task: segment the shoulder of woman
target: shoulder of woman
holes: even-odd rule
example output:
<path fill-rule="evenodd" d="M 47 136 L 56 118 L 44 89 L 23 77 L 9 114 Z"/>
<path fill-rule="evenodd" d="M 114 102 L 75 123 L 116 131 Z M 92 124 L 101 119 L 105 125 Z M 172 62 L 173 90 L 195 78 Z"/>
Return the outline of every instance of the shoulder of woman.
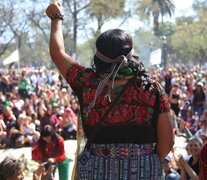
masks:
<path fill-rule="evenodd" d="M 85 67 L 77 63 L 73 64 L 72 64 L 68 67 L 68 71 L 76 69 L 80 71 L 89 72 L 95 72 L 93 68 L 91 68 Z"/>

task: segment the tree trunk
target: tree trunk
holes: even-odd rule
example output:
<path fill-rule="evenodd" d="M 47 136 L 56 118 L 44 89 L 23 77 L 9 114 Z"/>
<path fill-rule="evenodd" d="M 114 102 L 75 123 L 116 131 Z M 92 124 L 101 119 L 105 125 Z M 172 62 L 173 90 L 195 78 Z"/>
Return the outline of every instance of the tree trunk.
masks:
<path fill-rule="evenodd" d="M 206 59 L 207 61 L 207 56 L 205 50 L 201 49 L 200 50 L 200 62 L 199 60 L 200 68 L 206 61 L 207 63 Z"/>
<path fill-rule="evenodd" d="M 74 0 L 74 4 L 73 17 L 73 55 L 75 55 L 75 57 L 73 58 L 77 59 L 77 30 L 78 26 L 77 11 L 77 7 L 76 0 Z"/>
<path fill-rule="evenodd" d="M 159 20 L 158 22 L 159 18 L 159 12 L 155 11 L 154 13 L 153 11 L 153 31 L 155 36 L 158 36 L 159 34 Z"/>

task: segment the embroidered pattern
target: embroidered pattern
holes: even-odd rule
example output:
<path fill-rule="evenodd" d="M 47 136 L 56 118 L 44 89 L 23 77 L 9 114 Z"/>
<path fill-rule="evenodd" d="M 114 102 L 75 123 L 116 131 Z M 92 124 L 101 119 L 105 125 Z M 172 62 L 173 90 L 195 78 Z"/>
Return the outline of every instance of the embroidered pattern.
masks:
<path fill-rule="evenodd" d="M 169 105 L 168 100 L 163 94 L 163 90 L 157 84 L 152 81 L 152 86 L 147 90 L 145 90 L 145 86 L 147 86 L 147 80 L 144 78 L 134 82 L 134 83 L 125 90 L 124 95 L 119 100 L 113 109 L 105 119 L 103 126 L 110 126 L 114 124 L 130 124 L 146 126 L 152 126 L 150 121 L 153 115 L 154 111 L 154 105 L 156 98 L 156 92 L 159 91 L 160 98 L 160 112 L 169 112 L 170 108 Z M 100 118 L 105 113 L 106 109 L 110 103 L 109 99 L 104 97 L 108 90 L 107 88 L 104 88 L 101 95 L 98 97 L 95 105 L 87 115 L 87 111 L 88 105 L 94 100 L 95 93 L 97 86 L 93 84 L 94 80 L 97 78 L 95 73 L 92 69 L 84 67 L 78 64 L 74 64 L 69 67 L 67 71 L 67 80 L 69 84 L 70 84 L 74 91 L 78 88 L 82 88 L 83 108 L 85 119 L 84 123 L 87 125 L 92 126 L 96 124 Z M 113 89 L 111 93 L 111 100 L 113 101 L 114 97 L 121 91 L 123 86 L 118 87 Z"/>
<path fill-rule="evenodd" d="M 92 151 L 89 162 L 88 167 L 89 168 L 79 171 L 78 178 L 80 180 L 90 179 L 97 180 L 106 180 L 104 179 L 111 180 L 160 180 L 162 173 L 162 168 L 160 160 L 157 154 L 150 152 L 154 149 L 152 144 L 141 144 L 143 145 L 135 144 L 92 144 L 91 149 L 92 147 Z M 141 152 L 141 155 L 134 153 L 134 155 L 130 157 L 128 156 L 130 151 L 133 152 Z M 111 150 L 111 155 L 105 155 L 110 152 L 107 150 Z M 114 151 L 119 152 L 114 155 Z M 124 156 L 120 156 L 120 152 L 122 155 Z"/>

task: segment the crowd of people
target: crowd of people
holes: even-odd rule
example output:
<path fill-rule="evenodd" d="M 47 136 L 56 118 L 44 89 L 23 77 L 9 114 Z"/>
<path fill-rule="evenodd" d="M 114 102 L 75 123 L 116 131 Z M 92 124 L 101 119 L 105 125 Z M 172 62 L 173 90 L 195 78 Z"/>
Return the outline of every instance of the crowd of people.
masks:
<path fill-rule="evenodd" d="M 49 125 L 54 129 L 56 133 L 60 135 L 65 139 L 76 139 L 77 119 L 79 111 L 79 106 L 77 98 L 70 87 L 61 76 L 53 70 L 44 71 L 41 69 L 33 71 L 29 69 L 23 68 L 20 73 L 16 70 L 5 71 L 0 74 L 0 148 L 14 147 L 31 146 L 38 141 L 41 135 L 41 131 L 45 125 Z M 181 156 L 177 157 L 173 156 L 173 149 L 163 162 L 163 166 L 166 174 L 169 177 L 176 179 L 181 176 L 185 176 L 194 180 L 199 174 L 199 162 L 202 145 L 207 141 L 207 110 L 206 106 L 207 80 L 207 73 L 197 68 L 189 70 L 184 70 L 182 66 L 169 68 L 164 70 L 157 68 L 151 68 L 149 72 L 151 77 L 159 82 L 163 87 L 169 99 L 171 106 L 171 112 L 173 119 L 173 125 L 175 134 L 185 136 L 187 140 L 186 152 L 189 156 L 185 157 Z"/>
<path fill-rule="evenodd" d="M 205 141 L 206 130 L 207 114 L 207 100 L 206 96 L 207 92 L 207 72 L 197 67 L 193 68 L 189 70 L 185 69 L 185 67 L 181 65 L 176 65 L 178 66 L 168 68 L 163 71 L 151 69 L 151 76 L 160 82 L 164 89 L 168 97 L 171 108 L 171 111 L 174 118 L 173 122 L 175 131 L 178 135 L 186 132 L 189 136 L 195 135 L 201 138 Z M 187 133 L 186 130 L 186 129 L 190 130 Z"/>
<path fill-rule="evenodd" d="M 79 106 L 77 98 L 65 81 L 59 74 L 52 70 L 45 71 L 41 69 L 33 71 L 29 69 L 23 68 L 19 74 L 17 70 L 4 71 L 0 75 L 0 148 L 13 147 L 32 146 L 33 143 L 39 138 L 41 129 L 48 124 L 52 126 L 58 134 L 59 134 L 65 139 L 76 139 L 77 119 L 79 111 Z M 175 133 L 178 135 L 186 135 L 187 138 L 193 135 L 202 139 L 203 143 L 207 140 L 207 110 L 206 106 L 207 80 L 207 73 L 197 68 L 189 70 L 183 70 L 183 66 L 178 66 L 162 70 L 153 67 L 150 71 L 151 77 L 159 81 L 169 98 L 169 101 L 171 105 L 171 112 L 173 115 L 173 121 Z"/>
<path fill-rule="evenodd" d="M 187 69 L 184 65 L 177 64 L 162 71 L 157 68 L 151 69 L 151 76 L 160 82 L 168 96 L 169 102 L 171 106 L 171 112 L 173 119 L 173 126 L 175 134 L 179 136 L 184 136 L 186 139 L 186 153 L 185 155 L 178 152 L 175 153 L 175 149 L 172 149 L 168 156 L 167 156 L 163 162 L 163 166 L 166 174 L 166 179 L 170 179 L 174 180 L 179 179 L 190 179 L 194 180 L 199 179 L 199 172 L 200 174 L 200 179 L 206 179 L 206 169 L 204 175 L 203 174 L 202 164 L 206 168 L 206 162 L 204 156 L 206 157 L 206 153 L 202 155 L 201 153 L 203 146 L 207 140 L 207 100 L 206 96 L 207 92 L 207 71 L 197 67 Z"/>
<path fill-rule="evenodd" d="M 163 166 L 165 179 L 188 179 L 197 180 L 202 173 L 204 180 L 206 174 L 199 171 L 205 169 L 201 152 L 206 152 L 207 133 L 207 71 L 197 67 L 188 69 L 182 64 L 166 67 L 168 68 L 150 67 L 147 71 L 134 50 L 131 36 L 124 31 L 119 29 L 110 30 L 103 33 L 99 36 L 96 42 L 97 51 L 94 57 L 94 68 L 87 68 L 76 63 L 74 59 L 65 53 L 63 39 L 60 30 L 57 35 L 53 36 L 57 29 L 61 30 L 61 22 L 63 18 L 61 14 L 61 6 L 60 2 L 54 2 L 48 8 L 46 12 L 51 21 L 50 55 L 61 74 L 54 70 L 49 70 L 42 67 L 37 69 L 23 68 L 19 71 L 12 69 L 0 72 L 0 149 L 9 147 L 16 148 L 27 146 L 32 147 L 32 159 L 40 163 L 46 163 L 55 164 L 58 169 L 60 180 L 68 180 L 68 159 L 65 154 L 64 139 L 76 139 L 76 134 L 82 132 L 88 140 L 86 147 L 78 156 L 78 179 L 84 179 L 90 177 L 106 178 L 114 176 L 122 177 L 121 172 L 112 172 L 107 169 L 108 165 L 115 169 L 129 168 L 124 172 L 123 177 L 148 178 L 154 177 L 161 179 Z M 182 154 L 176 157 L 174 148 L 173 132 L 179 136 L 185 136 L 187 144 L 186 149 L 186 157 Z M 94 165 L 90 171 L 81 157 L 85 155 L 90 150 L 89 164 Z M 115 156 L 119 164 L 124 160 L 125 164 L 121 165 L 109 164 Z M 123 149 L 127 151 L 143 151 L 137 154 L 122 153 Z M 137 165 L 142 159 L 150 166 L 146 167 Z M 81 130 L 78 122 L 78 117 L 81 113 Z M 114 146 L 117 151 L 114 155 Z M 113 48 L 108 48 L 113 43 Z M 144 172 L 139 175 L 139 170 Z M 100 135 L 95 137 L 96 133 Z M 149 172 L 151 167 L 153 171 Z"/>
<path fill-rule="evenodd" d="M 4 71 L 0 72 L 0 148 L 4 148 L 11 147 L 16 148 L 24 146 L 32 146 L 37 141 L 40 136 L 40 132 L 45 125 L 51 125 L 57 133 L 65 139 L 76 139 L 77 122 L 79 110 L 79 107 L 77 99 L 71 89 L 60 75 L 53 70 L 47 71 L 43 69 L 35 70 L 31 70 L 28 68 L 23 68 L 20 72 L 16 70 Z"/>
<path fill-rule="evenodd" d="M 62 23 L 64 16 L 62 12 L 62 4 L 55 0 L 46 8 L 46 14 L 51 21 L 50 41 L 49 46 L 50 56 L 60 73 L 42 68 L 36 70 L 25 68 L 21 69 L 21 72 L 11 69 L 0 74 L 0 148 L 32 146 L 32 159 L 38 162 L 40 166 L 34 173 L 33 179 L 54 179 L 52 173 L 52 163 L 58 170 L 60 180 L 69 180 L 68 172 L 69 168 L 64 146 L 64 139 L 76 139 L 77 133 L 77 154 L 73 174 L 73 179 L 83 180 L 88 179 L 96 179 L 100 180 L 107 179 L 143 179 L 190 180 L 207 179 L 207 170 L 206 163 L 207 155 L 206 151 L 207 141 L 207 71 L 197 67 L 192 68 L 179 64 L 163 68 L 151 67 L 147 70 L 135 51 L 131 35 L 120 29 L 112 29 L 100 34 L 95 43 L 96 50 L 93 60 L 93 66 L 89 68 L 77 63 L 65 50 Z M 22 173 L 23 169 L 22 165 L 18 160 L 7 158 L 0 163 L 0 177 L 6 180 L 23 178 Z M 174 134 L 185 137 L 187 142 L 186 149 L 186 155 L 182 154 L 177 155 L 174 146 Z M 81 140 L 87 138 L 85 147 L 81 149 Z M 81 118 L 78 122 L 79 111 Z"/>

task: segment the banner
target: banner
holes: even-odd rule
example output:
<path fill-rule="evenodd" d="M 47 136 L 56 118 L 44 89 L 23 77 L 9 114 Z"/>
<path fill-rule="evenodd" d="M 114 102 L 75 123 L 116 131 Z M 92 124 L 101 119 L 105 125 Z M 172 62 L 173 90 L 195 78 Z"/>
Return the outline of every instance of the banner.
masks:
<path fill-rule="evenodd" d="M 162 53 L 161 49 L 158 49 L 150 53 L 150 60 L 149 61 L 151 65 L 161 64 Z"/>
<path fill-rule="evenodd" d="M 14 62 L 18 62 L 19 60 L 19 52 L 17 48 L 13 53 L 10 54 L 7 58 L 3 60 L 3 65 L 7 65 Z"/>

